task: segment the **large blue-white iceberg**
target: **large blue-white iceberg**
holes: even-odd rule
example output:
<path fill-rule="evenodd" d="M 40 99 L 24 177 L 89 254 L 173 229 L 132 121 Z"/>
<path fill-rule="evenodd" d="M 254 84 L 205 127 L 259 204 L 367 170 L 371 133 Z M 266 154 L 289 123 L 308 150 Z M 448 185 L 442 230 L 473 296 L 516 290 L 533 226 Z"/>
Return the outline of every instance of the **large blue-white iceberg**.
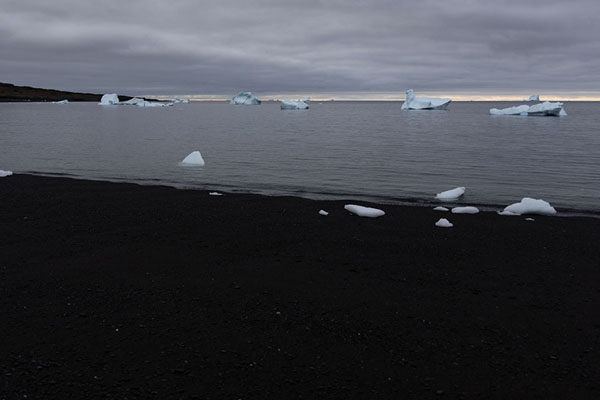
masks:
<path fill-rule="evenodd" d="M 534 116 L 563 116 L 567 115 L 563 108 L 563 103 L 559 102 L 549 102 L 545 102 L 536 104 L 531 106 L 525 105 L 516 106 L 503 109 L 492 108 L 489 112 L 493 115 L 511 115 Z"/>
<path fill-rule="evenodd" d="M 241 92 L 235 96 L 230 100 L 230 104 L 237 105 L 256 105 L 261 104 L 261 100 L 259 99 L 250 92 Z"/>
<path fill-rule="evenodd" d="M 114 105 L 119 104 L 119 99 L 117 95 L 117 94 L 112 93 L 114 94 L 104 94 L 101 99 L 100 105 Z"/>
<path fill-rule="evenodd" d="M 406 99 L 401 108 L 404 110 L 445 110 L 452 100 L 448 98 L 437 98 L 423 97 L 417 98 L 414 93 L 412 89 L 406 90 Z"/>

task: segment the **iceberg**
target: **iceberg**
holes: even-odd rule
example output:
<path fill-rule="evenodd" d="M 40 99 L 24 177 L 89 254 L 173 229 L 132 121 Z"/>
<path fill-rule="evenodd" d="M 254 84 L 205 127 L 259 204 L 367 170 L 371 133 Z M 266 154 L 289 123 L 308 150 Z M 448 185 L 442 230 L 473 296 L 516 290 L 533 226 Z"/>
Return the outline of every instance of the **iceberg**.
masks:
<path fill-rule="evenodd" d="M 54 104 L 68 104 L 69 102 L 69 101 L 65 99 L 65 100 L 51 102 Z"/>
<path fill-rule="evenodd" d="M 145 102 L 145 99 L 135 97 L 131 99 L 126 101 L 120 101 L 117 103 L 115 104 L 122 105 L 136 105 L 139 103 Z"/>
<path fill-rule="evenodd" d="M 181 163 L 182 165 L 197 166 L 204 166 L 205 162 L 200 152 L 199 151 L 195 151 L 191 153 L 186 157 L 184 159 Z"/>
<path fill-rule="evenodd" d="M 235 96 L 230 100 L 230 104 L 237 105 L 257 105 L 261 104 L 261 100 L 259 99 L 250 92 L 241 92 Z"/>
<path fill-rule="evenodd" d="M 455 214 L 475 214 L 479 213 L 479 209 L 475 207 L 471 206 L 467 206 L 463 207 L 458 207 L 452 208 L 451 212 Z"/>
<path fill-rule="evenodd" d="M 515 203 L 508 206 L 504 209 L 503 213 L 510 213 L 516 215 L 530 214 L 547 215 L 553 215 L 557 213 L 555 209 L 547 202 L 541 199 L 536 199 L 525 197 L 519 203 Z"/>
<path fill-rule="evenodd" d="M 186 100 L 182 100 L 181 103 L 184 104 L 189 104 L 190 102 L 190 100 L 188 99 L 184 99 Z"/>
<path fill-rule="evenodd" d="M 384 211 L 379 209 L 350 204 L 348 204 L 343 207 L 351 213 L 357 215 L 361 217 L 367 217 L 374 218 L 379 217 L 385 215 Z"/>
<path fill-rule="evenodd" d="M 539 95 L 532 95 L 525 101 L 540 101 Z"/>
<path fill-rule="evenodd" d="M 101 99 L 100 105 L 112 105 L 119 104 L 119 99 L 117 95 L 118 94 L 104 94 Z"/>
<path fill-rule="evenodd" d="M 136 106 L 141 107 L 160 107 L 173 106 L 173 103 L 155 102 L 149 102 L 145 100 L 143 100 L 141 101 L 136 103 Z"/>
<path fill-rule="evenodd" d="M 447 98 L 437 98 L 421 97 L 419 98 L 415 97 L 413 89 L 409 89 L 406 93 L 406 99 L 401 108 L 404 110 L 445 110 L 451 101 L 451 99 Z"/>
<path fill-rule="evenodd" d="M 563 108 L 563 103 L 557 102 L 545 102 L 537 104 L 531 106 L 525 105 L 516 106 L 503 109 L 492 108 L 489 112 L 493 115 L 501 115 L 544 116 L 562 116 L 567 115 Z"/>
<path fill-rule="evenodd" d="M 435 226 L 446 228 L 454 227 L 453 226 L 453 224 L 448 221 L 448 220 L 444 218 L 440 218 L 435 224 Z"/>
<path fill-rule="evenodd" d="M 452 201 L 456 200 L 462 196 L 465 192 L 465 187 L 459 187 L 439 193 L 436 194 L 435 198 L 439 200 L 446 201 Z"/>
<path fill-rule="evenodd" d="M 13 172 L 11 171 L 0 170 L 0 177 L 5 177 L 13 175 Z"/>
<path fill-rule="evenodd" d="M 307 103 L 306 105 L 306 102 L 300 100 L 296 101 L 282 100 L 281 103 L 281 109 L 284 110 L 291 110 L 308 109 L 309 107 Z"/>

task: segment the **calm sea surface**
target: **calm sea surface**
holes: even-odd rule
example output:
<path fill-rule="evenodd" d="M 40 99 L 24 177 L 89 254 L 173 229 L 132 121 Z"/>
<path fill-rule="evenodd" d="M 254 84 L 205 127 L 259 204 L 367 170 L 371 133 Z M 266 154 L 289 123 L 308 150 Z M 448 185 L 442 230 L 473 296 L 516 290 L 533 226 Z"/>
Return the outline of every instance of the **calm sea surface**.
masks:
<path fill-rule="evenodd" d="M 490 116 L 487 111 L 492 107 L 504 108 L 520 103 L 455 102 L 445 111 L 401 111 L 399 102 L 312 102 L 308 111 L 280 111 L 278 103 L 265 103 L 259 106 L 234 106 L 224 103 L 203 102 L 162 108 L 140 108 L 132 106 L 101 106 L 90 103 L 53 104 L 43 103 L 0 103 L 0 169 L 31 173 L 62 174 L 78 177 L 270 194 L 288 194 L 316 198 L 349 198 L 386 202 L 431 202 L 435 193 L 458 186 L 467 186 L 467 193 L 460 203 L 483 205 L 507 205 L 526 196 L 545 199 L 557 208 L 600 212 L 600 103 L 585 102 L 565 103 L 566 117 L 534 117 Z M 207 164 L 202 168 L 179 167 L 179 162 L 193 150 L 200 150 Z"/>

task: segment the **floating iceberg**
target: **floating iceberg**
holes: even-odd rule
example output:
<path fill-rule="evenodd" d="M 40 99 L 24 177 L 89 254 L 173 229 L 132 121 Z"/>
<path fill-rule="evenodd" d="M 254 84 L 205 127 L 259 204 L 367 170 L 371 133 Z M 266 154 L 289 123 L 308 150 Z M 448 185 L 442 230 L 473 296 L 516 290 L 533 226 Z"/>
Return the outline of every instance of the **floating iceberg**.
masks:
<path fill-rule="evenodd" d="M 451 212 L 455 214 L 475 214 L 479 213 L 479 209 L 475 207 L 471 206 L 467 206 L 463 207 L 458 207 L 452 208 Z"/>
<path fill-rule="evenodd" d="M 563 103 L 557 102 L 543 102 L 532 106 L 524 105 L 517 106 L 501 109 L 492 108 L 489 112 L 493 115 L 516 115 L 529 116 L 527 115 L 536 116 L 562 116 L 567 115 L 563 108 Z"/>
<path fill-rule="evenodd" d="M 199 151 L 195 151 L 191 153 L 180 163 L 184 165 L 197 166 L 204 166 L 205 162 L 200 152 Z"/>
<path fill-rule="evenodd" d="M 323 216 L 327 216 L 329 214 L 328 212 L 324 210 L 320 210 L 319 213 L 319 214 Z"/>
<path fill-rule="evenodd" d="M 309 107 L 307 103 L 306 105 L 306 102 L 300 100 L 296 101 L 282 100 L 281 102 L 281 106 L 280 106 L 282 110 L 291 110 L 308 109 Z"/>
<path fill-rule="evenodd" d="M 462 196 L 465 192 L 465 187 L 459 187 L 439 193 L 436 194 L 435 198 L 439 200 L 446 201 L 451 201 L 456 200 Z"/>
<path fill-rule="evenodd" d="M 525 101 L 540 101 L 539 95 L 531 95 L 528 100 Z"/>
<path fill-rule="evenodd" d="M 190 100 L 188 99 L 184 99 L 186 100 L 182 100 L 181 103 L 184 104 L 189 104 L 190 102 Z"/>
<path fill-rule="evenodd" d="M 136 104 L 145 102 L 145 99 L 135 97 L 131 99 L 126 101 L 121 101 L 115 104 L 122 105 L 138 105 Z"/>
<path fill-rule="evenodd" d="M 69 101 L 65 99 L 65 100 L 51 102 L 54 104 L 68 104 L 69 102 Z"/>
<path fill-rule="evenodd" d="M 173 103 L 155 102 L 149 102 L 145 100 L 139 102 L 138 103 L 137 101 L 136 106 L 141 107 L 160 107 L 173 106 Z"/>
<path fill-rule="evenodd" d="M 256 105 L 261 104 L 261 100 L 259 99 L 250 92 L 241 92 L 235 96 L 231 99 L 230 104 L 237 105 Z"/>
<path fill-rule="evenodd" d="M 119 99 L 117 95 L 118 94 L 104 94 L 101 99 L 100 105 L 114 105 L 119 104 Z"/>
<path fill-rule="evenodd" d="M 512 204 L 506 207 L 503 212 L 504 213 L 508 212 L 509 213 L 518 215 L 529 214 L 548 215 L 552 215 L 556 214 L 556 210 L 547 202 L 541 199 L 526 198 L 521 199 L 521 202 Z"/>
<path fill-rule="evenodd" d="M 448 210 L 448 208 L 439 206 L 432 209 L 435 211 L 442 211 L 447 212 Z"/>
<path fill-rule="evenodd" d="M 11 171 L 0 170 L 0 177 L 5 177 L 13 175 L 13 172 Z"/>
<path fill-rule="evenodd" d="M 348 204 L 343 207 L 351 213 L 357 215 L 361 217 L 367 217 L 374 218 L 379 217 L 385 215 L 384 211 L 379 209 L 350 204 Z"/>
<path fill-rule="evenodd" d="M 446 228 L 454 227 L 453 226 L 453 224 L 448 221 L 448 220 L 444 218 L 440 218 L 435 224 L 435 226 Z"/>
<path fill-rule="evenodd" d="M 451 99 L 447 98 L 435 98 L 423 97 L 419 98 L 415 97 L 413 89 L 409 89 L 406 93 L 406 99 L 401 108 L 404 110 L 445 110 L 451 101 Z"/>

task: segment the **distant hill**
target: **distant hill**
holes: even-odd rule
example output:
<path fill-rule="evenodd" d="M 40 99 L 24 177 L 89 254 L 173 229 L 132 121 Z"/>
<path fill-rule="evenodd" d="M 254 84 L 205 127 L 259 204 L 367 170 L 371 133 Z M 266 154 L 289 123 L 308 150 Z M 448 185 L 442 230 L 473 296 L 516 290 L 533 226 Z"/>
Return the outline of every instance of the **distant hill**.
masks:
<path fill-rule="evenodd" d="M 71 102 L 98 102 L 101 100 L 102 94 L 81 93 L 71 92 L 49 89 L 34 88 L 25 86 L 17 86 L 10 84 L 0 82 L 0 102 L 25 102 L 29 101 L 34 102 L 48 102 L 53 101 L 68 100 Z M 125 101 L 130 99 L 133 97 L 119 95 L 120 99 Z"/>

